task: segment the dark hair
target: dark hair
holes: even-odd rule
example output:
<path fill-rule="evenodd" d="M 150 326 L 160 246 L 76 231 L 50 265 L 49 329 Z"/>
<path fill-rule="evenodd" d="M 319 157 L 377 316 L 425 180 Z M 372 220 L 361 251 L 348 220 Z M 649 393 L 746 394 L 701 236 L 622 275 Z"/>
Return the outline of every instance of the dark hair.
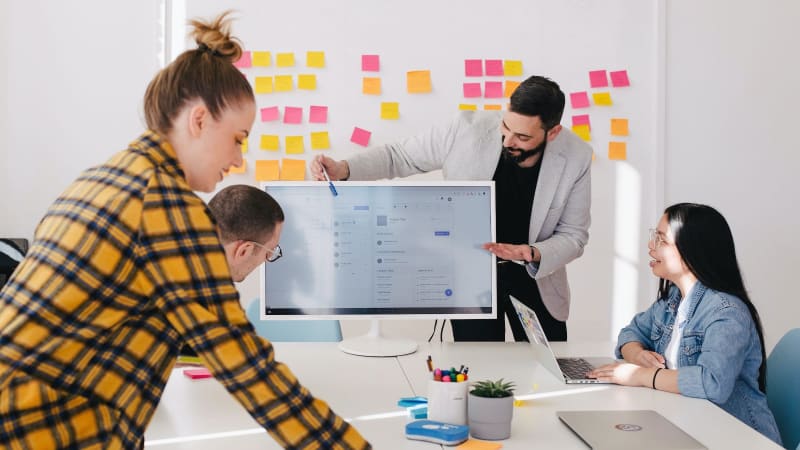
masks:
<path fill-rule="evenodd" d="M 539 116 L 544 127 L 547 131 L 559 124 L 562 117 L 565 105 L 565 96 L 557 83 L 545 77 L 539 76 L 531 76 L 522 82 L 511 95 L 510 100 L 509 111 L 528 116 Z"/>
<path fill-rule="evenodd" d="M 238 40 L 230 36 L 230 19 L 226 18 L 230 11 L 226 11 L 209 23 L 195 19 L 189 22 L 194 28 L 191 34 L 199 47 L 185 51 L 157 74 L 147 87 L 144 99 L 144 114 L 147 127 L 162 134 L 170 133 L 174 119 L 187 102 L 201 98 L 214 120 L 218 120 L 226 107 L 237 105 L 245 101 L 256 101 L 250 85 L 242 73 L 232 64 L 242 56 L 242 48 Z"/>
<path fill-rule="evenodd" d="M 210 201 L 208 205 L 211 212 L 217 222 L 222 243 L 226 244 L 237 240 L 247 240 L 261 243 L 273 233 L 277 224 L 285 221 L 283 211 L 279 204 L 268 194 L 263 190 L 247 185 L 231 185 L 218 192 Z"/>
<path fill-rule="evenodd" d="M 762 360 L 759 372 L 759 388 L 764 393 L 766 388 L 766 357 L 762 326 L 758 312 L 751 301 L 745 288 L 737 260 L 733 238 L 729 225 L 722 215 L 715 209 L 706 205 L 690 203 L 680 203 L 668 207 L 664 212 L 675 240 L 675 244 L 683 260 L 689 269 L 702 284 L 709 288 L 736 296 L 746 305 L 755 324 L 760 342 Z M 662 278 L 659 283 L 659 297 L 665 299 L 672 283 Z"/>

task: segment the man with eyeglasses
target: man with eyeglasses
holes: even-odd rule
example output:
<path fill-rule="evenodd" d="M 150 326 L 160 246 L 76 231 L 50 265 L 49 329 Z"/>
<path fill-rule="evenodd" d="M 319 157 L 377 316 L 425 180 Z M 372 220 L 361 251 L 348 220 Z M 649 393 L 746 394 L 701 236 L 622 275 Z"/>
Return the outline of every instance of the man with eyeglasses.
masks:
<path fill-rule="evenodd" d="M 570 295 L 565 265 L 581 255 L 587 242 L 590 222 L 590 172 L 592 151 L 590 146 L 560 124 L 565 104 L 565 96 L 556 83 L 545 77 L 531 76 L 520 84 L 511 96 L 508 111 L 462 111 L 448 126 L 432 128 L 429 132 L 363 152 L 348 160 L 336 161 L 320 154 L 309 166 L 316 180 L 324 180 L 323 166 L 332 180 L 363 180 L 402 177 L 441 169 L 445 180 L 495 180 L 496 190 L 497 243 L 488 243 L 483 246 L 501 259 L 498 268 L 498 317 L 494 320 L 452 320 L 455 341 L 502 341 L 505 337 L 505 315 L 509 320 L 516 341 L 527 340 L 508 297 L 512 295 L 536 311 L 549 341 L 563 341 L 567 339 L 566 321 L 569 313 Z"/>

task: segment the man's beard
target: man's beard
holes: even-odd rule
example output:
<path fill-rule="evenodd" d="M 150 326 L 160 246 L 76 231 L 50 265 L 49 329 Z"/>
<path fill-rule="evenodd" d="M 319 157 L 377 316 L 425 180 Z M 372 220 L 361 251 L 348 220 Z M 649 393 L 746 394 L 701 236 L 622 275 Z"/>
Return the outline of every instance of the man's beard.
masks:
<path fill-rule="evenodd" d="M 506 147 L 502 147 L 502 155 L 505 160 L 513 162 L 519 165 L 530 158 L 535 156 L 541 153 L 545 150 L 547 143 L 546 137 L 543 142 L 538 146 L 532 149 L 528 150 L 524 150 L 513 148 Z M 521 152 L 517 155 L 511 154 L 511 151 Z"/>

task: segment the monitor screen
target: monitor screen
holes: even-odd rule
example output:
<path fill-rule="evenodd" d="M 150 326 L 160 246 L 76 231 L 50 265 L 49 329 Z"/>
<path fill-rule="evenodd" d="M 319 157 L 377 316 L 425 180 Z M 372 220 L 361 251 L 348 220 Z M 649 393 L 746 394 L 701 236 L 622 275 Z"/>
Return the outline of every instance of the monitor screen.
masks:
<path fill-rule="evenodd" d="M 391 180 L 385 181 L 336 183 L 337 196 L 333 195 L 326 182 L 269 182 L 261 185 L 282 206 L 285 216 L 280 242 L 284 256 L 274 263 L 261 265 L 261 319 L 311 317 L 320 318 L 495 318 L 496 300 L 496 268 L 494 255 L 480 247 L 485 243 L 494 241 L 494 182 L 458 182 L 436 181 L 416 182 Z"/>

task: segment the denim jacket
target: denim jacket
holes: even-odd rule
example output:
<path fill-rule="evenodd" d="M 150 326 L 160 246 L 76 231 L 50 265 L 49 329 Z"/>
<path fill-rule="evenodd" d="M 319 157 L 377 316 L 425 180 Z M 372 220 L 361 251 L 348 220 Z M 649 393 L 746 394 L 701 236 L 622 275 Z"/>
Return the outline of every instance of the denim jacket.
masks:
<path fill-rule="evenodd" d="M 738 297 L 708 288 L 698 281 L 692 290 L 687 317 L 680 343 L 678 369 L 678 387 L 681 394 L 691 397 L 708 399 L 729 413 L 777 443 L 781 441 L 774 418 L 768 407 L 765 394 L 759 390 L 758 379 L 760 365 L 762 360 L 760 342 L 756 328 L 747 307 Z M 663 355 L 670 341 L 681 294 L 677 287 L 673 285 L 666 299 L 659 299 L 645 311 L 637 314 L 629 325 L 620 331 L 615 355 L 621 359 L 621 347 L 631 341 L 639 342 L 647 349 Z"/>

